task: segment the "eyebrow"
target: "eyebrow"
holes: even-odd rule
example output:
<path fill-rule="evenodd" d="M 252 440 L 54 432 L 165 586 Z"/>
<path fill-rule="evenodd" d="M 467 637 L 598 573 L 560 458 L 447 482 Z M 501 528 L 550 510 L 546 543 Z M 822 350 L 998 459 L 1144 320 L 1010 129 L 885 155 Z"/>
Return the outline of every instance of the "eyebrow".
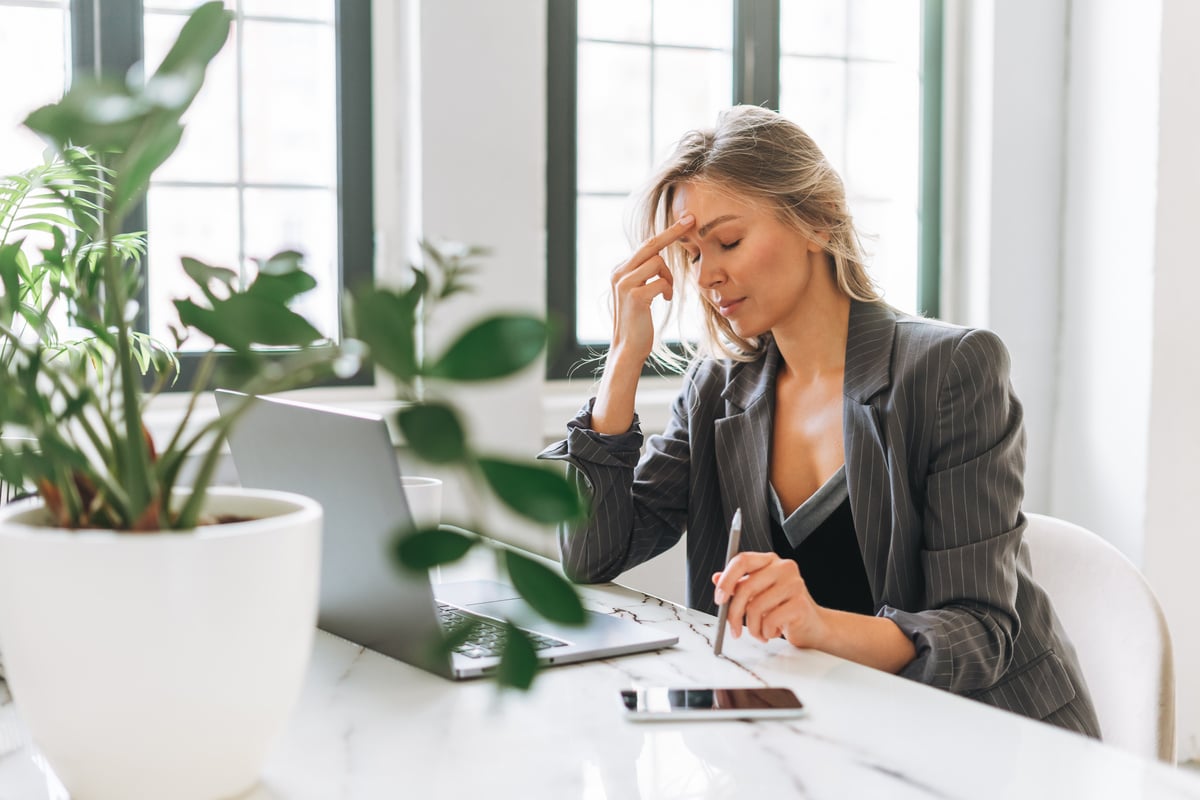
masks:
<path fill-rule="evenodd" d="M 704 238 L 714 228 L 725 222 L 738 219 L 737 215 L 728 214 L 717 217 L 698 229 L 698 238 Z M 682 236 L 679 241 L 684 242 L 691 242 L 688 236 Z"/>

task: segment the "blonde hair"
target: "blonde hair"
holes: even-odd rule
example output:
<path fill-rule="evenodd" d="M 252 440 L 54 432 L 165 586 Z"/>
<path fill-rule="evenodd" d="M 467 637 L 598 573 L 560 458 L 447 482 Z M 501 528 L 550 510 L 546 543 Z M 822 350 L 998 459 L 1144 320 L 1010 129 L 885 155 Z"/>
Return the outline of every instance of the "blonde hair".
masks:
<path fill-rule="evenodd" d="M 814 141 L 799 126 L 775 112 L 756 106 L 740 105 L 721 112 L 714 128 L 687 132 L 638 196 L 634 212 L 634 241 L 645 241 L 673 223 L 671 208 L 677 188 L 684 183 L 701 182 L 743 200 L 757 201 L 775 212 L 780 220 L 810 240 L 820 241 L 832 260 L 838 288 L 852 299 L 869 302 L 881 299 L 879 289 L 865 268 L 859 238 L 847 206 L 843 182 Z M 683 358 L 658 340 L 651 358 L 666 368 L 680 369 L 699 354 L 750 362 L 762 352 L 762 341 L 737 336 L 727 320 L 708 304 L 703 302 L 704 336 L 699 349 L 686 344 Z M 667 248 L 663 255 L 675 278 L 671 315 L 686 297 L 688 266 L 684 248 L 677 244 Z"/>

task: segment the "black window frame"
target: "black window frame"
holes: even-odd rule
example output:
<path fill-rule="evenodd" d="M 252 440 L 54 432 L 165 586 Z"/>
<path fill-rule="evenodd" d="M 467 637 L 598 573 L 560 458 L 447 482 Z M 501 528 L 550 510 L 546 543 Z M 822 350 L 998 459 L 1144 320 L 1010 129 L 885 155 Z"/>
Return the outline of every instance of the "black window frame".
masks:
<path fill-rule="evenodd" d="M 565 379 L 605 347 L 582 343 L 576 338 L 577 156 L 577 76 L 578 0 L 548 0 L 547 38 L 547 311 L 563 335 L 547 356 L 546 379 Z M 940 231 L 943 30 L 944 0 L 922 0 L 921 57 L 919 212 L 922 222 L 918 235 L 918 311 L 934 318 L 940 313 L 941 236 Z M 779 110 L 780 0 L 733 0 L 733 102 L 760 105 Z"/>
<path fill-rule="evenodd" d="M 374 274 L 374 224 L 371 25 L 371 0 L 335 0 L 336 53 L 338 262 L 338 292 L 372 282 Z M 144 2 L 138 0 L 69 0 L 71 76 L 104 73 L 122 75 L 142 58 L 144 43 Z M 204 352 L 179 352 L 180 372 L 177 380 L 164 391 L 190 392 Z M 147 230 L 147 248 L 153 248 L 153 232 L 148 229 L 146 208 L 144 199 L 129 215 L 124 224 L 125 231 Z M 320 386 L 370 386 L 376 384 L 373 369 L 363 369 L 353 376 L 322 381 Z M 144 281 L 139 296 L 138 330 L 149 331 L 148 290 Z M 339 327 L 344 324 L 339 306 Z"/>

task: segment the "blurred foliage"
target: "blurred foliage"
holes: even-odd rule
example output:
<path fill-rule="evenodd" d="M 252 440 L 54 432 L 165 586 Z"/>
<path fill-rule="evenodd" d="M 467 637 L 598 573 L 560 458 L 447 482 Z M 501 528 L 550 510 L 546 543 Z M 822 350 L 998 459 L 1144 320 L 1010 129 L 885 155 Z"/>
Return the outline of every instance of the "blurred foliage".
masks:
<path fill-rule="evenodd" d="M 477 452 L 450 397 L 459 385 L 504 378 L 535 363 L 546 345 L 546 324 L 526 314 L 496 314 L 470 325 L 434 358 L 424 354 L 423 325 L 438 305 L 466 292 L 483 248 L 422 242 L 423 264 L 413 267 L 411 284 L 401 290 L 362 286 L 346 298 L 347 338 L 330 342 L 290 304 L 315 285 L 299 253 L 284 251 L 262 261 L 249 279 L 230 269 L 186 257 L 181 265 L 195 287 L 191 296 L 177 299 L 176 345 L 197 334 L 212 341 L 194 380 L 187 408 L 165 446 L 151 441 L 144 419 L 147 404 L 178 372 L 172 355 L 136 329 L 146 237 L 120 232 L 126 215 L 144 196 L 153 174 L 175 151 L 184 133 L 183 117 L 203 84 L 207 67 L 227 41 L 233 16 L 216 1 L 193 10 L 160 67 L 146 80 L 78 79 L 60 101 L 31 112 L 25 124 L 48 142 L 54 154 L 46 164 L 2 184 L 0 227 L 0 339 L 4 352 L 5 388 L 0 394 L 0 430 L 17 429 L 34 440 L 0 439 L 0 479 L 15 485 L 35 485 L 59 525 L 70 528 L 99 527 L 135 532 L 191 529 L 198 523 L 226 434 L 259 394 L 288 390 L 374 366 L 391 374 L 405 403 L 397 422 L 418 458 L 459 472 L 481 509 L 488 495 L 535 523 L 550 524 L 583 516 L 586 505 L 562 475 L 551 468 Z M 479 546 L 491 548 L 524 597 L 549 620 L 582 623 L 582 607 L 573 586 L 538 560 L 494 545 L 477 519 L 471 533 L 446 530 L 398 531 L 391 553 L 401 568 L 423 569 L 452 562 Z M 536 671 L 536 655 L 527 636 L 511 624 L 498 676 L 501 684 L 527 688 Z M 233 413 L 202 422 L 195 417 L 198 398 L 214 381 L 249 395 Z M 200 460 L 187 501 L 177 507 L 168 503 L 191 454 Z M 64 344 L 50 321 L 56 303 L 85 335 Z M 16 237 L 35 233 L 47 242 L 32 262 Z M 149 369 L 155 386 L 144 390 L 141 375 Z"/>

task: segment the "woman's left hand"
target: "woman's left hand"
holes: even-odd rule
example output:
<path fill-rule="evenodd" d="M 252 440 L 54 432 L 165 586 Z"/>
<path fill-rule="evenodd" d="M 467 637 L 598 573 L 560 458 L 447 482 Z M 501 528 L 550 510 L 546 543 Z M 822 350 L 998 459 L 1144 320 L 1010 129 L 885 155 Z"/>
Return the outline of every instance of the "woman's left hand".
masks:
<path fill-rule="evenodd" d="M 826 633 L 824 609 L 813 600 L 795 562 L 772 553 L 744 552 L 737 555 L 724 570 L 713 575 L 718 606 L 723 598 L 729 598 L 728 624 L 734 638 L 740 636 L 743 624 L 750 635 L 764 642 L 782 635 L 794 646 L 819 649 Z"/>

